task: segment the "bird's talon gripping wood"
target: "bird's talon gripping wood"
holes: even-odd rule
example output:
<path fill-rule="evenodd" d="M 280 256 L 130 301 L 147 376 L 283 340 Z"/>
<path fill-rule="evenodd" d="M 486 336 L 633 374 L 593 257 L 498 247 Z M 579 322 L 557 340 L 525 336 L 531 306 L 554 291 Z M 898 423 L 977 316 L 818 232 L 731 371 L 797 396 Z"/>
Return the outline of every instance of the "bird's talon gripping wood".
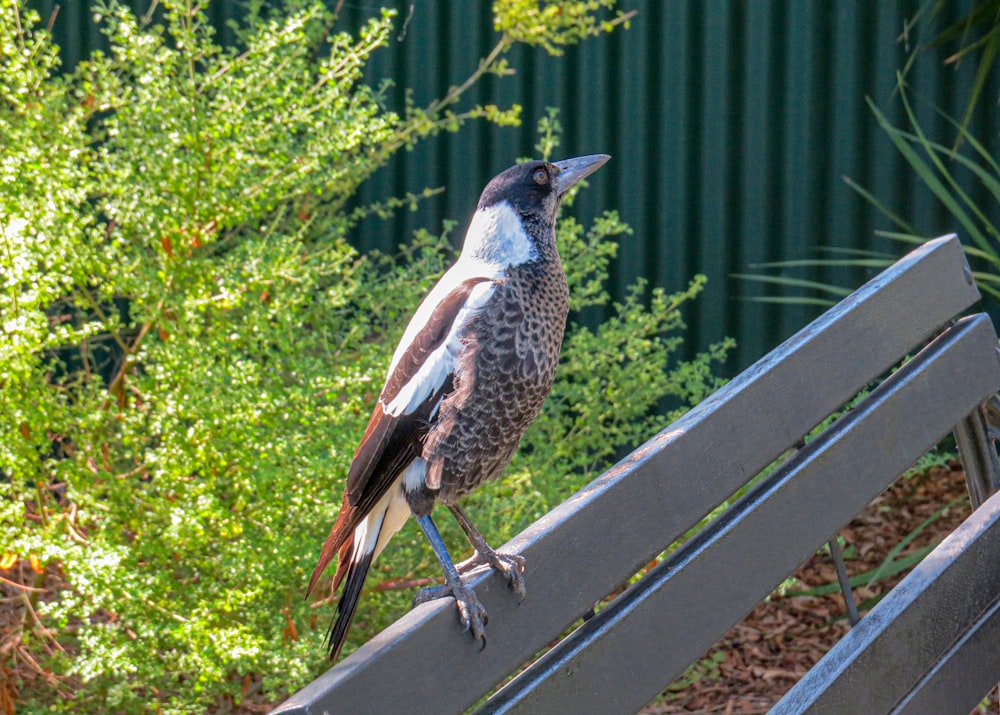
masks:
<path fill-rule="evenodd" d="M 523 600 L 526 594 L 526 588 L 524 576 L 525 566 L 525 561 L 522 556 L 515 554 L 499 553 L 493 550 L 474 526 L 469 518 L 459 506 L 453 504 L 450 509 L 475 550 L 475 555 L 458 566 L 457 570 L 462 575 L 483 565 L 490 566 L 506 578 L 510 586 L 519 596 Z"/>
<path fill-rule="evenodd" d="M 309 583 L 310 592 L 335 556 L 339 563 L 330 589 L 344 587 L 326 643 L 332 660 L 342 649 L 370 565 L 412 513 L 422 527 L 444 571 L 447 584 L 418 593 L 415 604 L 445 595 L 454 595 L 463 626 L 485 645 L 486 612 L 471 588 L 464 585 L 430 516 L 436 503 L 449 507 L 477 553 L 474 562 L 489 564 L 508 579 L 512 589 L 525 596 L 524 558 L 493 551 L 457 504 L 458 499 L 503 471 L 550 391 L 555 374 L 569 305 L 567 284 L 555 242 L 555 219 L 562 198 L 569 188 L 601 167 L 610 157 L 593 155 L 552 163 L 537 161 L 513 166 L 492 179 L 484 190 L 467 232 L 460 257 L 420 304 L 393 356 L 383 388 L 350 467 L 341 508 Z"/>
<path fill-rule="evenodd" d="M 459 583 L 459 586 L 451 590 L 451 595 L 455 598 L 464 632 L 471 631 L 473 636 L 476 640 L 482 640 L 485 646 L 485 627 L 488 622 L 488 614 L 479 601 L 473 590 Z"/>
<path fill-rule="evenodd" d="M 494 562 L 494 568 L 500 571 L 507 579 L 509 587 L 518 595 L 520 600 L 524 599 L 526 595 L 526 587 L 524 575 L 525 567 L 525 562 L 523 558 L 517 555 L 502 553 L 495 553 L 499 562 Z"/>
<path fill-rule="evenodd" d="M 522 600 L 526 594 L 526 584 L 524 576 L 525 568 L 525 560 L 521 555 L 490 551 L 485 554 L 478 552 L 471 558 L 457 565 L 456 569 L 462 576 L 483 566 L 489 566 L 506 578 L 511 589 L 517 593 Z"/>

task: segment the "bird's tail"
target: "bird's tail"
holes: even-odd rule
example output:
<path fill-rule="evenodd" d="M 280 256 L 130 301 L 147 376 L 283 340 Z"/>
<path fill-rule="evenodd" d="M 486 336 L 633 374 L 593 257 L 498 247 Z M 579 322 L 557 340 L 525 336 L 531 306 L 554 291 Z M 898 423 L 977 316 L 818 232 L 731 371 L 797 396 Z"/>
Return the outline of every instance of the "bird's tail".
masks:
<path fill-rule="evenodd" d="M 330 659 L 335 660 L 339 656 L 357 608 L 364 582 L 371 565 L 388 541 L 402 526 L 409 514 L 409 508 L 401 490 L 392 488 L 362 520 L 356 522 L 356 516 L 344 512 L 352 508 L 346 502 L 324 546 L 320 561 L 313 573 L 307 593 L 311 590 L 334 554 L 338 552 L 338 565 L 332 586 L 334 591 L 344 582 L 344 588 L 338 602 L 336 618 L 328 631 L 326 644 Z M 351 522 L 357 523 L 352 532 L 343 533 Z"/>
<path fill-rule="evenodd" d="M 364 582 L 374 558 L 374 551 L 349 555 L 346 564 L 343 554 L 338 567 L 337 577 L 346 572 L 346 583 L 337 605 L 337 615 L 328 632 L 325 644 L 331 661 L 337 659 L 344 644 L 350 624 L 353 620 L 359 601 Z"/>

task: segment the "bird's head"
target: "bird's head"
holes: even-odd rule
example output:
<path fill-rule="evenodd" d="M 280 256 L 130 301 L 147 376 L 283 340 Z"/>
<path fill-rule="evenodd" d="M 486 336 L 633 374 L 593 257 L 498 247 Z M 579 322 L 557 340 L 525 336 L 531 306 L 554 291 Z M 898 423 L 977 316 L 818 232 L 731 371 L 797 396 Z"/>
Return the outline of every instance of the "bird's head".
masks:
<path fill-rule="evenodd" d="M 463 252 L 490 263 L 511 266 L 537 259 L 545 250 L 541 243 L 552 243 L 555 220 L 562 198 L 571 187 L 598 169 L 611 158 L 607 155 L 595 154 L 555 162 L 533 161 L 515 165 L 495 176 L 484 189 L 466 237 Z"/>

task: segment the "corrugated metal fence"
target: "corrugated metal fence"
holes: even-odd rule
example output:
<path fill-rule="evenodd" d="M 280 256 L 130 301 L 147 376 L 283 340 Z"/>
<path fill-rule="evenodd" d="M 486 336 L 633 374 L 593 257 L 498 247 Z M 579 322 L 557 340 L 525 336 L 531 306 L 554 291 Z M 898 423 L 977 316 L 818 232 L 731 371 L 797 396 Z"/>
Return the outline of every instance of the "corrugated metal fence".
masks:
<path fill-rule="evenodd" d="M 692 350 L 729 335 L 740 343 L 730 369 L 744 367 L 809 320 L 815 307 L 758 303 L 753 297 L 782 294 L 779 289 L 733 278 L 759 262 L 826 256 L 819 247 L 875 248 L 899 254 L 904 250 L 873 234 L 892 225 L 844 183 L 843 175 L 854 179 L 930 235 L 960 229 L 905 165 L 865 104 L 866 95 L 902 124 L 895 79 L 911 48 L 899 38 L 919 1 L 837 0 L 620 0 L 621 9 L 639 11 L 630 29 L 588 42 L 557 57 L 522 47 L 513 52 L 514 78 L 487 77 L 471 94 L 469 103 L 523 104 L 525 125 L 518 129 L 473 124 L 400 155 L 364 188 L 363 201 L 442 185 L 446 193 L 391 221 L 365 223 L 356 239 L 361 247 L 393 248 L 421 226 L 435 231 L 446 217 L 466 222 L 481 188 L 492 174 L 533 151 L 535 122 L 550 107 L 558 107 L 565 132 L 560 155 L 607 152 L 615 158 L 581 197 L 576 210 L 585 217 L 613 207 L 633 228 L 614 267 L 614 293 L 619 296 L 640 276 L 669 289 L 680 289 L 695 272 L 708 274 L 708 288 L 688 315 Z M 392 78 L 399 89 L 412 87 L 416 101 L 424 104 L 467 76 L 495 42 L 489 2 L 466 0 L 395 2 L 345 2 L 344 20 L 353 25 L 383 5 L 396 6 L 407 30 L 368 67 L 371 79 Z M 971 61 L 955 69 L 943 67 L 944 50 L 923 55 L 909 78 L 917 97 L 960 117 L 975 68 Z M 61 7 L 54 30 L 71 61 L 99 42 L 83 1 Z M 997 110 L 998 84 L 995 80 L 982 99 L 973 129 L 996 153 L 1000 114 Z M 866 277 L 862 270 L 839 268 L 799 272 L 801 276 L 854 287 Z M 946 122 L 925 105 L 920 115 L 929 134 L 946 142 L 951 137 Z M 229 0 L 209 6 L 219 24 L 240 12 L 238 2 Z M 53 2 L 34 3 L 47 17 Z M 997 205 L 980 196 L 998 220 Z M 959 12 L 970 2 L 955 2 L 952 11 Z"/>

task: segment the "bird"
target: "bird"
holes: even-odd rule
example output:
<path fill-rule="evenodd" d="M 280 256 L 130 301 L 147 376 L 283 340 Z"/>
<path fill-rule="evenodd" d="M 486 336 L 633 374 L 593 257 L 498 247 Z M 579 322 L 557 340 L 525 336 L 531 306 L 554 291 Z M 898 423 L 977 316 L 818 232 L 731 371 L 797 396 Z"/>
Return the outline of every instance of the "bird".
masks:
<path fill-rule="evenodd" d="M 462 627 L 485 645 L 486 612 L 472 589 L 461 581 L 462 573 L 487 564 L 503 575 L 520 598 L 525 596 L 524 558 L 492 549 L 457 501 L 486 481 L 496 478 L 508 466 L 524 433 L 537 416 L 553 385 L 569 308 L 567 280 L 556 245 L 555 223 L 565 192 L 611 159 L 603 153 L 552 162 L 533 161 L 516 164 L 493 177 L 483 190 L 465 236 L 459 256 L 419 305 L 392 356 L 385 382 L 349 468 L 340 511 L 322 548 L 306 592 L 308 597 L 335 556 L 338 561 L 330 592 L 343 588 L 326 642 L 330 660 L 338 659 L 360 599 L 363 584 L 373 561 L 412 514 L 424 532 L 444 572 L 444 585 L 424 589 L 413 599 L 415 604 L 453 595 Z M 438 503 L 449 509 L 475 550 L 475 556 L 456 567 L 430 514 Z"/>

